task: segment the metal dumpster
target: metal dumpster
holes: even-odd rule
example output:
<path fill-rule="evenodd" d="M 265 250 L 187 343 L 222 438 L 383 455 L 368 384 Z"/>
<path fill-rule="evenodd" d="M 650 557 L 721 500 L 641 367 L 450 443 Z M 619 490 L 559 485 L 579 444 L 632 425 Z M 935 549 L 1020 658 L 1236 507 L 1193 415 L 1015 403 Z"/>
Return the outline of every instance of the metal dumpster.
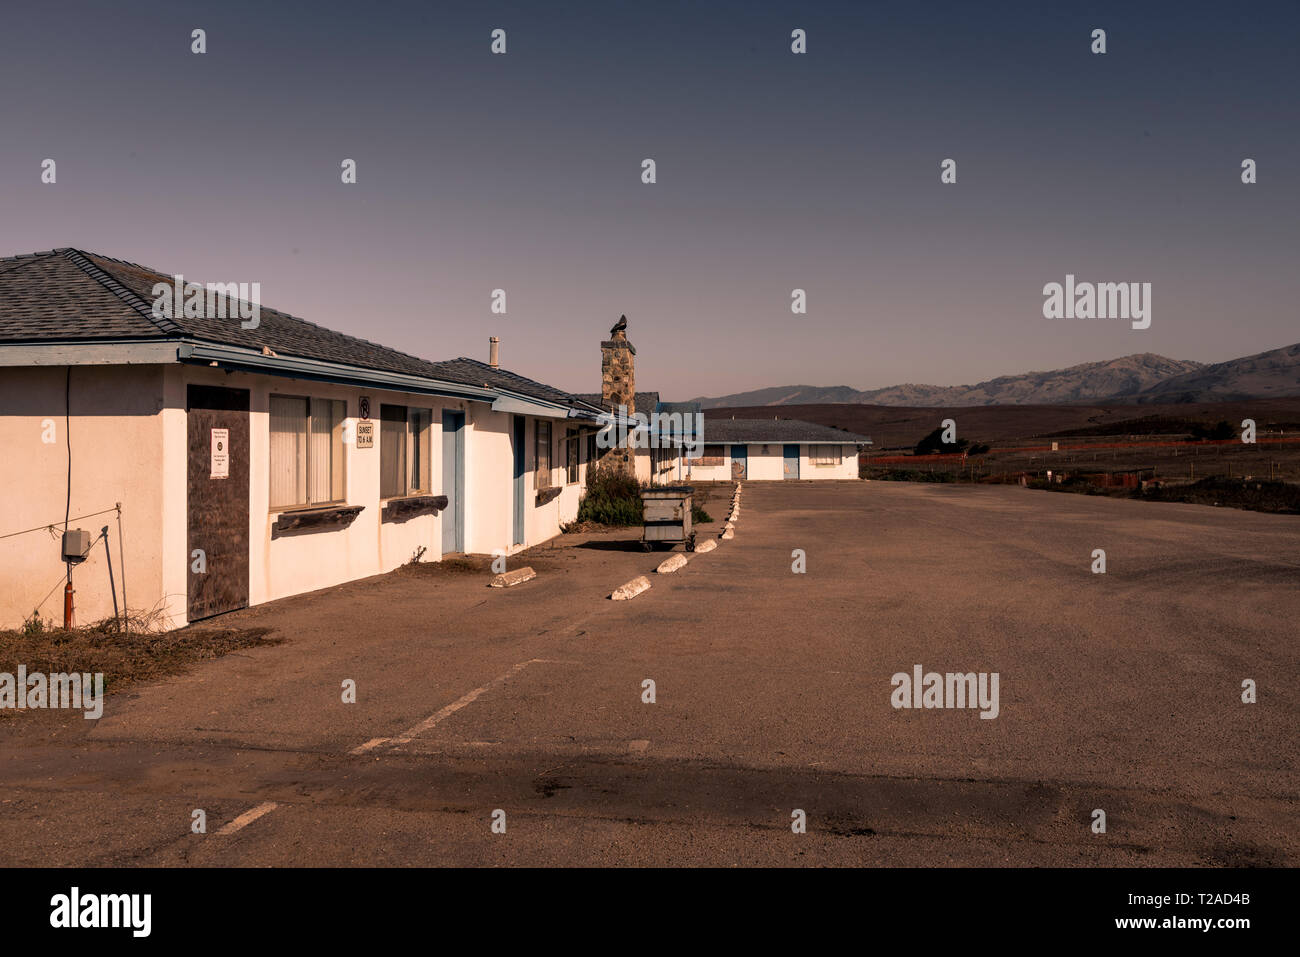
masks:
<path fill-rule="evenodd" d="M 643 501 L 644 521 L 641 543 L 646 551 L 658 546 L 672 547 L 677 544 L 685 544 L 687 551 L 695 551 L 695 534 L 692 528 L 692 504 L 693 488 L 689 486 L 661 486 L 644 489 L 640 493 Z"/>

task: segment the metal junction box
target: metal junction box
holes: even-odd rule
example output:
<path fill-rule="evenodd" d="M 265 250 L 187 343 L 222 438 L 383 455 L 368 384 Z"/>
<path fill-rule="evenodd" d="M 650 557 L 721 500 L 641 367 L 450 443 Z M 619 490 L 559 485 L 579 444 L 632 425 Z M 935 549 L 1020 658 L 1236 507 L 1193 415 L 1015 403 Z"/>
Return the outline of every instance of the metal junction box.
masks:
<path fill-rule="evenodd" d="M 64 531 L 62 538 L 62 560 L 66 562 L 78 563 L 84 560 L 90 548 L 91 538 L 89 531 L 78 529 Z"/>

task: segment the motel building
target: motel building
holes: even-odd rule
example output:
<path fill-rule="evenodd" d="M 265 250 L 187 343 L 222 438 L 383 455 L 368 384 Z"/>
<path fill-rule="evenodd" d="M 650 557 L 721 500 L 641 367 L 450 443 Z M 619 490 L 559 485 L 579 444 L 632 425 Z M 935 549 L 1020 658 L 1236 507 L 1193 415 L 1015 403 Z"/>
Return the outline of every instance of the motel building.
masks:
<path fill-rule="evenodd" d="M 155 610 L 169 626 L 459 553 L 512 553 L 548 540 L 576 516 L 588 468 L 599 457 L 631 469 L 646 453 L 600 448 L 601 414 L 631 390 L 631 350 L 623 319 L 602 347 L 602 401 L 590 402 L 499 367 L 494 336 L 488 360 L 427 361 L 263 307 L 255 321 L 242 321 L 234 303 L 216 302 L 224 316 L 155 315 L 155 285 L 175 279 L 159 271 L 70 248 L 0 259 L 0 486 L 5 491 L 0 532 L 0 627 L 16 627 L 34 613 L 61 623 L 65 570 L 63 529 L 84 530 L 84 560 L 71 566 L 77 624 L 111 617 L 117 602 L 135 612 Z"/>
<path fill-rule="evenodd" d="M 703 447 L 698 458 L 685 458 L 687 477 L 693 481 L 754 481 L 858 479 L 858 451 L 873 443 L 870 438 L 827 426 L 790 419 L 741 419 L 709 417 L 706 413 L 703 430 Z"/>

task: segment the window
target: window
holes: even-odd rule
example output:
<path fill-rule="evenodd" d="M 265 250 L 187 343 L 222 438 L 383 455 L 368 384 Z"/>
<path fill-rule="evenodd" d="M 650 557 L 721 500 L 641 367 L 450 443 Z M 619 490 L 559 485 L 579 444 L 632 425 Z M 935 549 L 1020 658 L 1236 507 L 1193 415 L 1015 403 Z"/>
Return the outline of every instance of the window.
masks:
<path fill-rule="evenodd" d="M 431 493 L 430 444 L 432 409 L 410 408 L 405 406 L 382 404 L 380 412 L 381 499 Z"/>
<path fill-rule="evenodd" d="M 703 449 L 703 454 L 699 458 L 696 464 L 700 466 L 721 466 L 725 465 L 725 460 L 726 450 L 724 445 L 705 445 Z"/>
<path fill-rule="evenodd" d="M 656 474 L 671 472 L 677 464 L 678 455 L 675 449 L 670 447 L 651 448 L 652 463 Z"/>
<path fill-rule="evenodd" d="M 566 432 L 565 446 L 566 462 L 566 484 L 576 484 L 579 479 L 579 448 L 581 436 L 578 430 L 569 428 Z"/>
<path fill-rule="evenodd" d="M 836 445 L 809 445 L 809 456 L 812 466 L 833 466 L 842 464 L 842 446 Z"/>
<path fill-rule="evenodd" d="M 589 431 L 586 436 L 586 460 L 589 464 L 593 464 L 597 462 L 599 457 L 599 451 L 597 439 L 598 431 Z"/>
<path fill-rule="evenodd" d="M 344 401 L 291 396 L 271 395 L 270 400 L 270 509 L 278 510 L 339 503 L 344 500 L 344 458 L 342 444 L 342 427 L 346 409 Z"/>
<path fill-rule="evenodd" d="M 535 489 L 542 489 L 550 488 L 552 483 L 551 468 L 551 422 L 537 421 L 535 425 Z"/>

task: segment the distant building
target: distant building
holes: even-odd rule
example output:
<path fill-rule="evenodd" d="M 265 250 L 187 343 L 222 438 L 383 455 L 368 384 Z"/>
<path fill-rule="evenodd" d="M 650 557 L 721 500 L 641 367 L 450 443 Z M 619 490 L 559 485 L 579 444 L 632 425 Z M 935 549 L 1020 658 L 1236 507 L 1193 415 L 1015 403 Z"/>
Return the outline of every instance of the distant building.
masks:
<path fill-rule="evenodd" d="M 709 417 L 705 415 L 702 455 L 696 460 L 687 460 L 687 477 L 697 481 L 724 480 L 806 480 L 858 478 L 858 450 L 872 443 L 870 438 L 830 427 L 791 419 L 738 419 Z"/>

